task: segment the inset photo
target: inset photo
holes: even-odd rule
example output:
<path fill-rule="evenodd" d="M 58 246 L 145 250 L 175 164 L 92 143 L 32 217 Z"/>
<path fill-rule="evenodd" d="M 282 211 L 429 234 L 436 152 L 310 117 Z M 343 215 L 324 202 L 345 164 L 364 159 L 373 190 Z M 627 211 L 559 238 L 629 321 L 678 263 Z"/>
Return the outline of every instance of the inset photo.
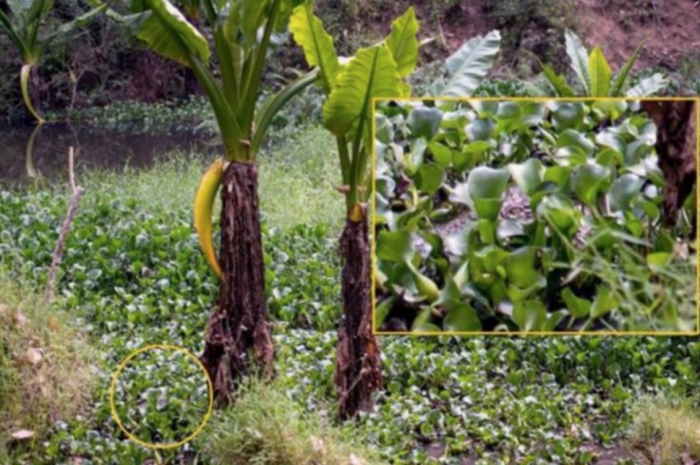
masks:
<path fill-rule="evenodd" d="M 373 218 L 374 331 L 379 334 L 462 334 L 466 335 L 563 334 L 698 335 L 697 267 L 698 263 L 696 193 L 698 140 L 696 98 L 659 99 L 439 99 L 375 100 Z"/>

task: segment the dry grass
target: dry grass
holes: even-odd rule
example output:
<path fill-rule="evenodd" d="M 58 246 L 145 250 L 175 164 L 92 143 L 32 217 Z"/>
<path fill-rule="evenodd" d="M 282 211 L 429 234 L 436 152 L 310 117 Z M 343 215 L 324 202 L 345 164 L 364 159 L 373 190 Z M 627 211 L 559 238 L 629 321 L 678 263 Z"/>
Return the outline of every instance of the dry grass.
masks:
<path fill-rule="evenodd" d="M 631 438 L 631 446 L 642 451 L 651 464 L 670 465 L 692 463 L 700 463 L 700 410 L 697 400 L 672 398 L 668 396 L 644 397 L 636 406 Z"/>
<path fill-rule="evenodd" d="M 56 304 L 47 306 L 42 301 L 40 295 L 26 286 L 14 282 L 0 270 L 0 460 L 8 451 L 8 447 L 13 440 L 12 435 L 22 430 L 33 433 L 32 437 L 25 440 L 41 439 L 44 433 L 55 421 L 69 419 L 86 406 L 90 398 L 93 385 L 94 374 L 91 349 L 77 329 L 70 323 L 70 319 Z"/>
<path fill-rule="evenodd" d="M 356 429 L 350 431 L 329 424 L 316 413 L 305 412 L 300 405 L 290 399 L 279 384 L 265 384 L 253 379 L 243 387 L 235 404 L 212 420 L 209 432 L 203 439 L 203 446 L 214 458 L 215 463 L 230 465 L 364 465 L 383 463 L 376 459 L 375 453 L 367 448 L 366 443 Z"/>

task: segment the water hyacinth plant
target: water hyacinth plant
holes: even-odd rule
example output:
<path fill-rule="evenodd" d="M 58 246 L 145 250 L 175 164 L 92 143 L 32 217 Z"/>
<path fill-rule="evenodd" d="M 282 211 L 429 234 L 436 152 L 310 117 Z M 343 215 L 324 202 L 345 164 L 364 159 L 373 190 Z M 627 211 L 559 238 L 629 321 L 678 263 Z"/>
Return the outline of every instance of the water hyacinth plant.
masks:
<path fill-rule="evenodd" d="M 696 331 L 695 266 L 686 225 L 666 226 L 662 216 L 666 185 L 656 151 L 657 127 L 636 101 L 470 101 L 393 102 L 381 104 L 377 119 L 376 218 L 377 222 L 376 323 L 380 329 L 421 332 L 662 332 L 683 333 Z"/>

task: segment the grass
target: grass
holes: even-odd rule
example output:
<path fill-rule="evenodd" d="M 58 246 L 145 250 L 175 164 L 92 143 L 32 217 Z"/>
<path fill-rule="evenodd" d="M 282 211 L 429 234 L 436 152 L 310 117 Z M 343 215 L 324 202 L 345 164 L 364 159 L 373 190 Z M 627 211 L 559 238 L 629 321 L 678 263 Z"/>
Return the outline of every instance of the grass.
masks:
<path fill-rule="evenodd" d="M 700 459 L 700 412 L 698 408 L 698 400 L 660 395 L 643 397 L 635 407 L 630 443 L 635 448 L 643 450 L 653 463 L 663 465 L 671 465 L 681 463 L 698 463 Z"/>
<path fill-rule="evenodd" d="M 218 414 L 214 419 L 207 435 L 202 441 L 204 447 L 214 458 L 215 463 L 237 465 L 322 465 L 375 464 L 382 463 L 376 457 L 376 453 L 367 448 L 365 439 L 360 431 L 333 426 L 316 412 L 304 411 L 300 404 L 290 399 L 280 382 L 265 384 L 251 377 L 242 388 L 236 403 L 227 410 Z"/>
<path fill-rule="evenodd" d="M 274 147 L 259 155 L 259 191 L 262 216 L 268 225 L 288 229 L 301 224 L 329 224 L 338 233 L 344 217 L 344 206 L 343 199 L 336 189 L 340 183 L 337 155 L 333 153 L 335 149 L 335 141 L 324 128 L 304 128 L 286 145 Z M 190 215 L 194 197 L 199 181 L 211 160 L 182 153 L 172 153 L 156 162 L 152 169 L 140 170 L 128 167 L 114 171 L 89 172 L 79 178 L 88 192 L 111 191 L 120 199 L 133 198 L 142 210 L 156 215 L 165 212 Z"/>
<path fill-rule="evenodd" d="M 93 386 L 93 352 L 77 329 L 69 322 L 70 318 L 56 306 L 44 304 L 39 295 L 26 285 L 20 285 L 12 280 L 0 268 L 0 403 L 3 407 L 0 411 L 0 462 L 4 463 L 3 456 L 8 453 L 13 433 L 23 430 L 32 431 L 34 439 L 41 439 L 50 427 L 59 420 L 67 420 L 86 407 L 90 399 Z"/>

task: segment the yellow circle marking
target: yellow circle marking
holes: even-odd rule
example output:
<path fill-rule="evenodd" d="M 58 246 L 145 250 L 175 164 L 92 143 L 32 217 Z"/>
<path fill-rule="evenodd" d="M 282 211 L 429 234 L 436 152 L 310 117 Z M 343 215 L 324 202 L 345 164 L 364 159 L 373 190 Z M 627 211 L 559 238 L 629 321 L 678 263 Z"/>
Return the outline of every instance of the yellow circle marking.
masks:
<path fill-rule="evenodd" d="M 112 416 L 120 429 L 127 435 L 129 439 L 138 444 L 147 448 L 156 449 L 169 449 L 179 447 L 190 441 L 200 434 L 212 415 L 213 407 L 213 387 L 212 382 L 205 367 L 197 357 L 185 348 L 167 344 L 157 344 L 143 347 L 133 352 L 121 363 L 113 374 L 110 386 L 110 407 Z M 194 432 L 184 439 L 174 443 L 148 443 L 141 440 L 124 427 L 117 412 L 115 402 L 115 397 L 116 385 L 118 378 L 123 370 L 137 355 L 150 350 L 159 350 L 159 349 L 182 353 L 194 361 L 204 374 L 208 385 L 208 409 L 203 420 L 194 431 Z"/>

